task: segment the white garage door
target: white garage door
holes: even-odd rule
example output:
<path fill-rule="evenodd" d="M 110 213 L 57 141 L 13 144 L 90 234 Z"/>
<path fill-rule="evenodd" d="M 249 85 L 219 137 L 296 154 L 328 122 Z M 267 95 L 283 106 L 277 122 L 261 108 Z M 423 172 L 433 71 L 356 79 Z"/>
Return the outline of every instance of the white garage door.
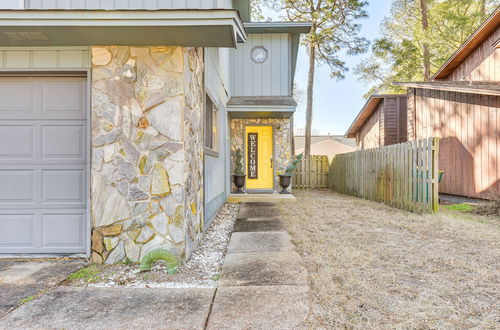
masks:
<path fill-rule="evenodd" d="M 75 77 L 27 78 L 6 78 L 0 78 L 0 253 L 84 253 L 86 249 L 87 231 L 86 202 L 87 197 L 86 124 L 86 79 Z"/>

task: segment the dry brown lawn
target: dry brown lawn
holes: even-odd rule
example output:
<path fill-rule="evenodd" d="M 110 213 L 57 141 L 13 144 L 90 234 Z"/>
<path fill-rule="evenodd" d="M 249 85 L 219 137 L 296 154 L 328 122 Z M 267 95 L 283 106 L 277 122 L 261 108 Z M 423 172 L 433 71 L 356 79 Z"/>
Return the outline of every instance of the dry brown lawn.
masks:
<path fill-rule="evenodd" d="M 395 209 L 384 205 L 323 190 L 296 192 L 297 201 L 284 203 L 280 207 L 285 222 L 308 269 L 312 295 L 313 307 L 307 326 L 311 328 L 472 328 L 500 328 L 500 283 L 499 279 L 500 243 L 500 219 L 454 213 L 450 211 L 442 212 L 437 215 L 418 215 Z"/>

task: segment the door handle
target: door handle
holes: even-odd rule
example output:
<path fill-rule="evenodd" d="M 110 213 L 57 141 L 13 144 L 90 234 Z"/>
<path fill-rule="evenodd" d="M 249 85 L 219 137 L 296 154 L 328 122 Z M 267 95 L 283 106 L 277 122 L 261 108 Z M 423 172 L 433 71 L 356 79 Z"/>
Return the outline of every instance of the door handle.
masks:
<path fill-rule="evenodd" d="M 270 167 L 273 168 L 273 159 L 271 156 L 270 161 Z"/>

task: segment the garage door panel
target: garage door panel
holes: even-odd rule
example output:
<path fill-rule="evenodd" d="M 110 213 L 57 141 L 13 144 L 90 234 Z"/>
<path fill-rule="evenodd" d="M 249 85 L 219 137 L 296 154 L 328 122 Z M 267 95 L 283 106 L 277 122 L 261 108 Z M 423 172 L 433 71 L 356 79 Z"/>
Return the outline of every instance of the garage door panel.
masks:
<path fill-rule="evenodd" d="M 34 193 L 35 175 L 35 170 L 0 170 L 0 204 L 13 203 L 35 203 Z"/>
<path fill-rule="evenodd" d="M 68 248 L 84 248 L 84 233 L 85 215 L 82 213 L 77 214 L 71 213 L 66 214 L 42 214 L 42 248 L 57 248 L 61 249 Z"/>
<path fill-rule="evenodd" d="M 13 158 L 21 158 L 34 159 L 34 145 L 33 141 L 34 131 L 34 127 L 31 125 L 2 124 L 0 124 L 0 142 L 0 158 L 10 159 Z"/>
<path fill-rule="evenodd" d="M 70 202 L 77 203 L 85 203 L 85 171 L 83 170 L 42 170 L 42 184 L 43 188 L 42 195 L 42 201 L 45 203 L 66 203 Z"/>
<path fill-rule="evenodd" d="M 40 138 L 42 154 L 42 160 L 53 159 L 73 159 L 76 161 L 83 161 L 85 158 L 85 141 L 86 129 L 84 124 L 59 124 L 57 125 L 42 125 L 41 130 L 41 140 Z"/>
<path fill-rule="evenodd" d="M 54 115 L 66 118 L 73 116 L 84 118 L 85 116 L 83 104 L 84 102 L 84 94 L 85 86 L 82 80 L 77 80 L 75 81 L 67 81 L 63 82 L 57 81 L 53 81 L 43 82 L 41 91 L 42 95 L 42 115 Z"/>
<path fill-rule="evenodd" d="M 0 249 L 0 253 L 85 253 L 88 244 L 87 185 L 87 152 L 86 85 L 84 78 L 61 77 L 43 78 L 25 77 L 21 78 L 0 78 Z"/>
<path fill-rule="evenodd" d="M 14 248 L 18 247 L 25 248 L 34 248 L 34 232 L 35 214 L 0 214 L 0 231 L 0 248 Z"/>
<path fill-rule="evenodd" d="M 34 115 L 34 109 L 32 99 L 33 98 L 34 84 L 32 81 L 0 81 L 0 118 L 6 116 L 25 117 Z"/>

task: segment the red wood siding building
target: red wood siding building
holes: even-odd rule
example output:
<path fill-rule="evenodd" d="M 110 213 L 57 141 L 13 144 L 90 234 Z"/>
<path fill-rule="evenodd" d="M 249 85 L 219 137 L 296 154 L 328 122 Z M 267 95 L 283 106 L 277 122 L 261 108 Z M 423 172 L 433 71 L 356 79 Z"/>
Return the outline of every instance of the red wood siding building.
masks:
<path fill-rule="evenodd" d="M 432 81 L 428 82 L 401 84 L 408 87 L 408 138 L 412 140 L 436 136 L 441 138 L 440 149 L 439 167 L 446 172 L 440 187 L 440 192 L 449 194 L 483 198 L 493 198 L 500 195 L 500 51 L 498 47 L 500 35 L 500 12 L 498 8 L 469 39 L 459 49 L 434 76 Z"/>
<path fill-rule="evenodd" d="M 347 138 L 356 138 L 356 145 L 357 149 L 367 149 L 399 143 L 407 141 L 407 112 L 406 95 L 390 94 L 392 95 L 375 95 L 371 96 L 352 124 L 346 134 Z"/>

